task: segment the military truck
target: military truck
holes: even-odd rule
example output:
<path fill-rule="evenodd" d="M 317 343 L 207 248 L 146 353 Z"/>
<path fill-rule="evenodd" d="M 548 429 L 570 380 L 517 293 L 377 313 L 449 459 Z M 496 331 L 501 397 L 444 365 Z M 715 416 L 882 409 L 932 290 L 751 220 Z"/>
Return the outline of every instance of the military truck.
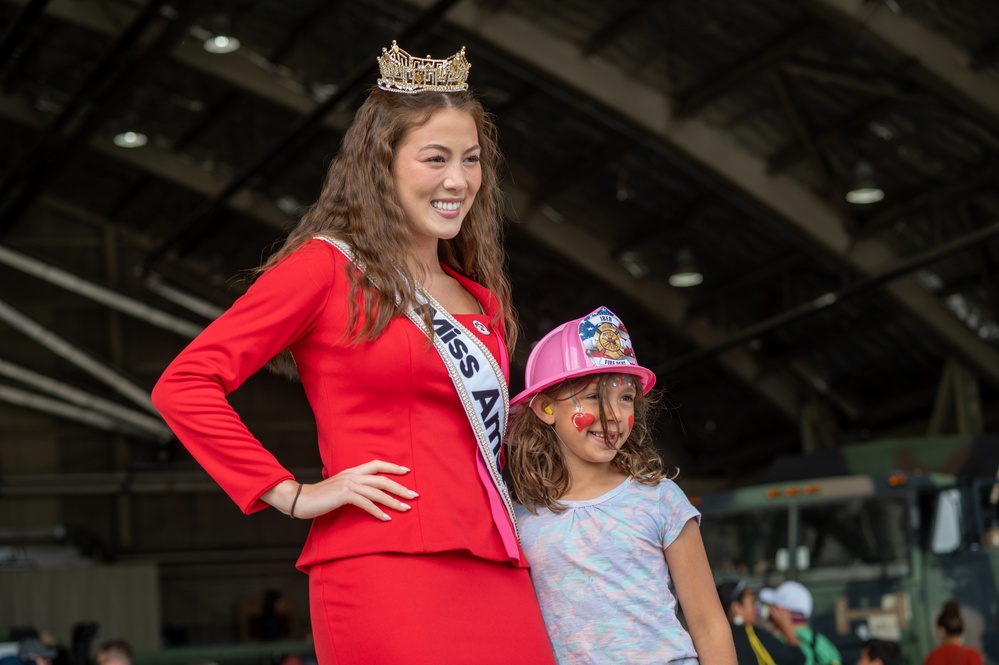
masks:
<path fill-rule="evenodd" d="M 999 438 L 936 437 L 867 443 L 778 464 L 769 472 L 769 483 L 692 498 L 703 514 L 702 534 L 716 581 L 745 577 L 753 588 L 772 587 L 789 578 L 799 581 L 811 591 L 815 603 L 811 625 L 838 645 L 845 665 L 855 664 L 864 639 L 878 637 L 899 641 L 907 664 L 918 665 L 936 644 L 935 620 L 944 601 L 953 598 L 960 602 L 966 627 L 965 643 L 981 650 L 988 664 L 999 664 L 999 487 L 996 475 Z"/>

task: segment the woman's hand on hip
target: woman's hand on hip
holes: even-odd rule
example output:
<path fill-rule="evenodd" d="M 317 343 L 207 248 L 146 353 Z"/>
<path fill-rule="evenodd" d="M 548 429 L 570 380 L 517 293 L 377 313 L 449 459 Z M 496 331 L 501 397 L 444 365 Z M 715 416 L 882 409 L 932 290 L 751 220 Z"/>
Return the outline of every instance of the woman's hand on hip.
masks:
<path fill-rule="evenodd" d="M 410 470 L 403 466 L 378 460 L 374 460 L 346 470 L 314 484 L 302 484 L 299 494 L 297 481 L 285 480 L 260 497 L 286 514 L 290 514 L 293 501 L 295 518 L 311 519 L 348 505 L 355 505 L 383 522 L 392 519 L 383 508 L 403 512 L 410 510 L 411 506 L 399 499 L 417 498 L 418 494 L 397 482 L 381 474 L 404 475 Z"/>

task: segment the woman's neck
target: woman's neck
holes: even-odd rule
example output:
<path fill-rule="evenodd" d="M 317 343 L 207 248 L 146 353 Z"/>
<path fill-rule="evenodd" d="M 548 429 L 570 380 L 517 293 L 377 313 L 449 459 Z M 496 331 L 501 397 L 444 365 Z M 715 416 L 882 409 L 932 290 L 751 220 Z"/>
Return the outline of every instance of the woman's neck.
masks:
<path fill-rule="evenodd" d="M 438 258 L 438 247 L 436 242 L 432 243 L 425 243 L 413 246 L 407 257 L 407 265 L 413 276 L 418 279 L 422 278 L 426 280 L 435 274 L 439 275 L 444 274 Z"/>
<path fill-rule="evenodd" d="M 943 644 L 948 645 L 956 645 L 960 646 L 963 642 L 963 635 L 948 635 L 943 638 Z"/>

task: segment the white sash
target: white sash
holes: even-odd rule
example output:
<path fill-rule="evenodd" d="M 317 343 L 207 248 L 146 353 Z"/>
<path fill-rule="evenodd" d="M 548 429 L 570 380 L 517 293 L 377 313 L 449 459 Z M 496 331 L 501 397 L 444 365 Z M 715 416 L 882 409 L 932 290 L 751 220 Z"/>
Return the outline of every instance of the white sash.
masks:
<path fill-rule="evenodd" d="M 469 331 L 418 285 L 415 295 L 421 307 L 430 308 L 433 330 L 428 332 L 423 317 L 412 307 L 405 311 L 406 316 L 430 338 L 444 363 L 469 420 L 481 455 L 509 516 L 519 541 L 519 530 L 514 513 L 512 500 L 500 473 L 500 455 L 508 417 L 509 401 L 508 387 L 499 364 L 480 339 Z M 321 235 L 314 237 L 333 245 L 364 273 L 367 267 L 354 257 L 352 248 L 341 240 Z"/>

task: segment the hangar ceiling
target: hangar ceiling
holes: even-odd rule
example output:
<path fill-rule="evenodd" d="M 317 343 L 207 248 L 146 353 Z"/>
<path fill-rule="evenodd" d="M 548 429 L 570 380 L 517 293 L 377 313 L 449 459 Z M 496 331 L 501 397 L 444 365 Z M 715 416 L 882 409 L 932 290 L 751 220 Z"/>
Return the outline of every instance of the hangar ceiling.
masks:
<path fill-rule="evenodd" d="M 467 46 L 473 87 L 496 117 L 508 163 L 509 261 L 524 336 L 513 365 L 517 374 L 532 343 L 553 325 L 606 304 L 626 320 L 641 361 L 655 368 L 668 389 L 657 436 L 667 458 L 693 486 L 731 486 L 754 481 L 773 457 L 873 438 L 996 427 L 999 378 L 999 244 L 999 6 L 987 0 L 700 0 L 578 0 L 260 1 L 0 0 L 0 399 L 0 494 L 29 497 L 127 493 L 171 486 L 212 490 L 149 410 L 148 392 L 162 368 L 192 334 L 245 289 L 246 278 L 316 197 L 325 166 L 375 74 L 374 57 L 395 38 L 411 53 L 449 54 Z M 315 473 L 309 414 L 295 386 L 260 376 L 241 393 L 248 421 L 287 464 Z M 668 279 L 684 256 L 695 260 L 704 282 L 692 288 L 670 287 Z M 883 200 L 862 206 L 844 199 L 859 177 L 883 190 Z M 202 42 L 224 28 L 242 44 L 235 53 L 208 53 Z M 143 132 L 148 144 L 121 148 L 112 139 L 124 131 Z M 947 413 L 945 406 L 958 395 L 975 409 Z"/>

